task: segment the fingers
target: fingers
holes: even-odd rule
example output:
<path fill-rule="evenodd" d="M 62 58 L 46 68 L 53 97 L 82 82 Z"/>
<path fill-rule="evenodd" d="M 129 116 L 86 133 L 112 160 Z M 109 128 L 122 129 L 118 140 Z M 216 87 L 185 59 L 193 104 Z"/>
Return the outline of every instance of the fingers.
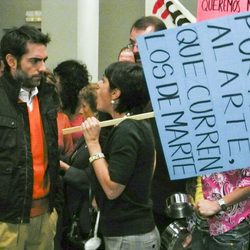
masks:
<path fill-rule="evenodd" d="M 85 131 L 90 130 L 90 129 L 95 128 L 99 128 L 100 126 L 100 122 L 94 117 L 90 117 L 86 119 L 81 125 L 81 126 L 84 132 Z"/>
<path fill-rule="evenodd" d="M 212 216 L 220 211 L 219 206 L 216 201 L 207 200 L 205 199 L 206 200 L 201 200 L 197 202 L 196 206 L 197 208 L 196 210 L 198 215 L 202 217 L 207 217 Z"/>
<path fill-rule="evenodd" d="M 185 248 L 189 247 L 192 241 L 192 236 L 190 233 L 184 240 L 182 243 L 183 248 Z"/>
<path fill-rule="evenodd" d="M 83 135 L 87 144 L 88 144 L 88 142 L 98 141 L 100 132 L 100 122 L 94 117 L 89 117 L 91 118 L 87 118 L 81 125 L 83 133 Z"/>
<path fill-rule="evenodd" d="M 195 211 L 196 213 L 199 217 L 203 217 L 204 216 L 204 212 L 202 208 L 202 204 L 199 200 L 194 206 Z"/>
<path fill-rule="evenodd" d="M 194 210 L 198 215 L 199 213 L 199 209 L 200 205 L 199 207 L 199 202 L 198 202 L 194 204 Z"/>

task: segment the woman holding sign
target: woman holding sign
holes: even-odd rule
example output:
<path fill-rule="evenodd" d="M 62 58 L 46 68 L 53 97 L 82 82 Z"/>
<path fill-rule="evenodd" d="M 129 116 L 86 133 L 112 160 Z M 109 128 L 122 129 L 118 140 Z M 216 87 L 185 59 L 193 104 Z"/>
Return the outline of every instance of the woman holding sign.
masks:
<path fill-rule="evenodd" d="M 150 189 L 154 168 L 155 155 L 153 135 L 149 124 L 147 120 L 139 121 L 128 119 L 124 120 L 112 129 L 106 142 L 104 148 L 99 144 L 100 124 L 96 118 L 92 117 L 87 119 L 82 125 L 84 136 L 90 155 L 89 160 L 93 168 L 98 181 L 95 194 L 98 205 L 100 209 L 100 224 L 101 232 L 104 237 L 105 245 L 105 250 L 134 249 L 159 249 L 160 245 L 160 240 L 159 233 L 155 226 L 150 198 Z M 128 115 L 142 112 L 144 106 L 149 100 L 144 74 L 141 66 L 130 62 L 118 62 L 110 65 L 105 71 L 104 77 L 99 83 L 99 88 L 97 91 L 97 110 L 109 113 L 114 118 L 121 118 Z"/>

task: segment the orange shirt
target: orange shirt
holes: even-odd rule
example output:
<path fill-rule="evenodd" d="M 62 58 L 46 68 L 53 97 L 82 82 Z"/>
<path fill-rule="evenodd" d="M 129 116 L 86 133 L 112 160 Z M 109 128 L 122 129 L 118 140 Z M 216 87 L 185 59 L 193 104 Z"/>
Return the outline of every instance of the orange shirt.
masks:
<path fill-rule="evenodd" d="M 70 120 L 70 123 L 71 127 L 78 126 L 80 126 L 84 120 L 84 118 L 82 114 L 80 113 L 76 115 L 75 115 L 73 119 Z M 74 146 L 76 145 L 78 141 L 83 135 L 84 134 L 80 131 L 81 132 L 72 133 L 72 137 Z"/>
<path fill-rule="evenodd" d="M 45 176 L 48 162 L 46 145 L 44 137 L 43 125 L 40 112 L 38 98 L 39 97 L 35 96 L 32 105 L 32 109 L 28 107 L 30 130 L 31 150 L 33 162 L 33 173 L 34 177 L 33 188 L 33 199 L 38 199 L 43 197 L 47 195 L 49 191 L 49 181 L 48 176 Z"/>
<path fill-rule="evenodd" d="M 58 145 L 61 153 L 65 155 L 69 155 L 73 150 L 73 143 L 72 136 L 71 134 L 65 135 L 62 134 L 62 129 L 71 127 L 70 122 L 68 117 L 65 113 L 61 112 L 58 112 L 57 117 L 58 135 Z"/>

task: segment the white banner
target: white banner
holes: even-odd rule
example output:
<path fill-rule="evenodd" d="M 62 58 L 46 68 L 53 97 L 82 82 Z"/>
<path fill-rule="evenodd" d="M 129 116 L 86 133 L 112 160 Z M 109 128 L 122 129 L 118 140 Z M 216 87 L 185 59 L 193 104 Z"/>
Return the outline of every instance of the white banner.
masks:
<path fill-rule="evenodd" d="M 153 15 L 158 17 L 164 21 L 168 29 L 169 28 L 170 28 L 183 25 L 183 24 L 192 23 L 196 22 L 196 18 L 190 13 L 188 9 L 183 6 L 178 0 L 145 0 L 145 15 Z"/>

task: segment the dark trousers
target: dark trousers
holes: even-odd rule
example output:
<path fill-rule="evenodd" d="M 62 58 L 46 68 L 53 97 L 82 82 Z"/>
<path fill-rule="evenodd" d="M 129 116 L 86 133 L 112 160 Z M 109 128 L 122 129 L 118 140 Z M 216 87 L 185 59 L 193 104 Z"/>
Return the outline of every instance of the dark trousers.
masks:
<path fill-rule="evenodd" d="M 237 226 L 233 229 L 223 234 L 216 236 L 210 236 L 208 231 L 208 227 L 203 224 L 202 226 L 200 225 L 196 226 L 196 227 L 193 232 L 192 237 L 192 250 L 220 250 L 224 249 L 229 250 L 249 250 L 250 244 L 249 245 L 250 235 L 250 225 L 248 221 L 244 220 Z"/>

